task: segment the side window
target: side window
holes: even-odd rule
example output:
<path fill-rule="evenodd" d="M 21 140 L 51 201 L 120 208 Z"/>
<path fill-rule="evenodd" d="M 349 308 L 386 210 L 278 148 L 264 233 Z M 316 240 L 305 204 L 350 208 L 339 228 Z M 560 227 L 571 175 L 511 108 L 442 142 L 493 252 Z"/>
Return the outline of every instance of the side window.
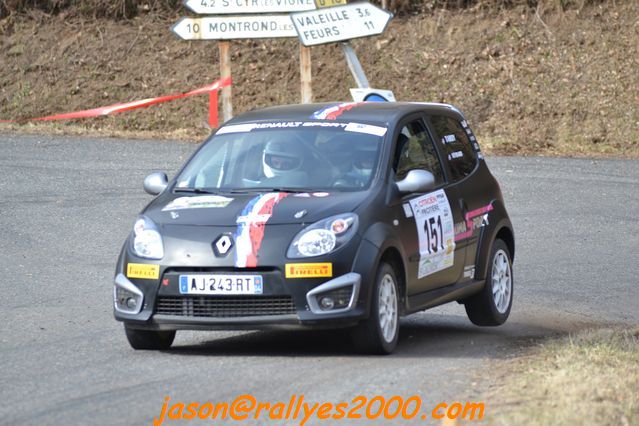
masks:
<path fill-rule="evenodd" d="M 476 156 L 469 139 L 466 133 L 459 122 L 452 118 L 441 116 L 432 116 L 430 120 L 433 126 L 434 133 L 440 142 L 445 156 L 450 166 L 453 180 L 458 180 L 468 175 L 474 170 L 476 163 Z"/>
<path fill-rule="evenodd" d="M 436 185 L 443 183 L 444 179 L 441 166 L 432 141 L 429 136 L 423 123 L 419 120 L 416 120 L 403 127 L 396 142 L 395 152 L 393 166 L 395 173 L 395 180 L 402 180 L 411 169 L 421 169 L 429 171 L 434 175 Z"/>

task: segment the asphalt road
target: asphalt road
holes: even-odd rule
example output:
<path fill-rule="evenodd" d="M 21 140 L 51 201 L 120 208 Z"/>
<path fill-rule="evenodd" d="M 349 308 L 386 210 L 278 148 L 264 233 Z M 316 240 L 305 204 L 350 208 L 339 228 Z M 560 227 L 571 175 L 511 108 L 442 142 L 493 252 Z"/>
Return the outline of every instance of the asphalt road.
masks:
<path fill-rule="evenodd" d="M 128 347 L 121 325 L 112 318 L 112 282 L 115 260 L 139 210 L 151 199 L 142 191 L 142 180 L 152 169 L 174 172 L 196 147 L 186 143 L 55 137 L 0 135 L 0 299 L 0 424 L 151 424 L 167 395 L 174 401 L 230 401 L 238 394 L 251 393 L 261 401 L 288 401 L 292 394 L 304 394 L 307 401 L 349 401 L 357 395 L 422 396 L 425 404 L 457 400 L 483 387 L 477 374 L 490 375 L 487 361 L 512 356 L 533 339 L 599 324 L 639 324 L 639 236 L 637 216 L 639 209 L 639 161 L 532 158 L 488 158 L 489 165 L 500 181 L 516 231 L 515 300 L 509 323 L 499 328 L 476 328 L 466 319 L 463 307 L 453 304 L 404 318 L 397 353 L 386 357 L 360 356 L 350 350 L 341 332 L 179 332 L 173 350 L 162 352 L 136 352 Z M 429 424 L 421 420 L 396 424 Z"/>

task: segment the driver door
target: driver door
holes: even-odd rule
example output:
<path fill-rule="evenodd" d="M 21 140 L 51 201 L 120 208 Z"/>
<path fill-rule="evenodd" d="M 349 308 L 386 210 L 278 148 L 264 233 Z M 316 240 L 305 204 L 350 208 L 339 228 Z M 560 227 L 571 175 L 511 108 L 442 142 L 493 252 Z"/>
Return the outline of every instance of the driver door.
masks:
<path fill-rule="evenodd" d="M 462 273 L 464 262 L 464 249 L 455 247 L 454 224 L 462 220 L 456 191 L 447 184 L 437 151 L 422 119 L 416 118 L 399 127 L 399 132 L 395 135 L 394 155 L 392 164 L 395 181 L 403 180 L 410 170 L 419 169 L 429 171 L 435 178 L 435 187 L 427 192 L 406 194 L 401 198 L 401 207 L 404 220 L 400 221 L 400 234 L 404 252 L 408 256 L 407 273 L 407 295 L 412 296 L 441 287 L 455 283 Z"/>

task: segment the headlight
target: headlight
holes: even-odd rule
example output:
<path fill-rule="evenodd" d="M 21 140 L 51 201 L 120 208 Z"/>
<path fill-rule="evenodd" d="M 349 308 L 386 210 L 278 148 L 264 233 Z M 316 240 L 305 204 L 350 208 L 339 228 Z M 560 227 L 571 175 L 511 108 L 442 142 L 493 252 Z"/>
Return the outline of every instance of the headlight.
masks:
<path fill-rule="evenodd" d="M 150 259 L 162 259 L 164 255 L 163 244 L 162 238 L 156 225 L 148 218 L 142 215 L 135 223 L 133 231 L 132 246 L 133 252 L 138 256 Z"/>
<path fill-rule="evenodd" d="M 344 214 L 333 216 L 315 223 L 306 228 L 296 235 L 288 249 L 287 254 L 287 258 L 298 258 L 311 257 L 323 255 L 331 252 L 348 242 L 356 233 L 358 222 L 358 216 L 352 213 Z"/>

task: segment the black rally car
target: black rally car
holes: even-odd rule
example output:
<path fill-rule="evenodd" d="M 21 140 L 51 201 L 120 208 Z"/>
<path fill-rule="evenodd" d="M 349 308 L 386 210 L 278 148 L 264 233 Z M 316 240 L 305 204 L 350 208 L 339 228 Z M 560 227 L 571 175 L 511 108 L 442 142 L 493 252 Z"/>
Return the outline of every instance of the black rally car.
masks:
<path fill-rule="evenodd" d="M 157 196 L 142 212 L 120 254 L 115 277 L 114 304 L 116 319 L 122 321 L 131 347 L 138 349 L 169 348 L 178 329 L 256 329 L 276 326 L 309 327 L 352 327 L 354 342 L 367 352 L 390 353 L 398 343 L 399 317 L 451 301 L 462 302 L 471 321 L 477 325 L 496 326 L 506 321 L 512 305 L 514 236 L 499 185 L 489 171 L 476 140 L 462 113 L 451 105 L 423 103 L 362 103 L 281 106 L 254 111 L 229 121 L 205 142 L 170 183 L 164 173 L 153 173 L 144 180 L 145 191 Z"/>

